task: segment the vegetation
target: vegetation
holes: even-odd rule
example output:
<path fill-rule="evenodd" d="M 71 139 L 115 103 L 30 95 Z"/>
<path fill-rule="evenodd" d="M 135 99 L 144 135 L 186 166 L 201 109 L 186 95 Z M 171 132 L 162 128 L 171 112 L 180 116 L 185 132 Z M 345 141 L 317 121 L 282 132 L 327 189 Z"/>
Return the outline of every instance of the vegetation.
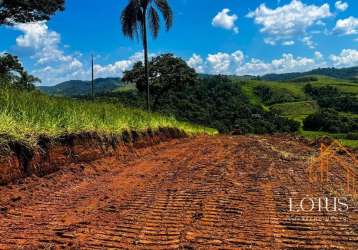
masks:
<path fill-rule="evenodd" d="M 341 93 L 337 88 L 330 86 L 318 87 L 314 87 L 310 84 L 305 85 L 305 92 L 311 96 L 312 98 L 316 100 L 320 107 L 325 108 L 331 108 L 340 111 L 358 113 L 358 97 L 351 93 Z"/>
<path fill-rule="evenodd" d="M 0 3 L 0 24 L 11 25 L 18 23 L 23 23 L 47 20 L 49 19 L 51 15 L 58 11 L 64 11 L 64 0 L 11 0 L 2 0 Z"/>
<path fill-rule="evenodd" d="M 323 109 L 318 112 L 308 116 L 304 121 L 304 130 L 322 131 L 334 133 L 346 133 L 354 131 L 358 131 L 358 119 L 345 116 L 339 113 L 333 109 Z"/>
<path fill-rule="evenodd" d="M 254 92 L 260 99 L 264 104 L 269 105 L 280 103 L 285 103 L 290 102 L 297 101 L 297 98 L 287 90 L 282 88 L 280 89 L 273 90 L 269 87 L 260 85 L 261 86 L 257 86 L 254 88 Z"/>
<path fill-rule="evenodd" d="M 276 74 L 269 74 L 262 77 L 261 78 L 262 80 L 275 81 L 288 81 L 297 78 L 301 78 L 303 77 L 317 75 L 324 76 L 341 79 L 349 80 L 353 80 L 357 79 L 358 73 L 358 67 L 352 67 L 350 68 L 344 68 L 340 69 L 332 68 L 321 68 L 306 72 L 298 73 Z"/>
<path fill-rule="evenodd" d="M 251 103 L 258 105 L 262 105 L 266 107 L 273 104 L 278 103 L 282 103 L 282 99 L 286 98 L 291 100 L 295 102 L 299 101 L 303 101 L 307 100 L 307 97 L 303 90 L 301 85 L 296 83 L 289 83 L 269 81 L 253 80 L 247 80 L 243 81 L 238 79 L 239 80 L 235 80 L 241 87 L 246 96 L 249 98 Z M 263 96 L 260 92 L 265 89 L 269 89 L 267 92 L 268 95 Z M 267 98 L 265 102 L 263 98 Z"/>
<path fill-rule="evenodd" d="M 342 77 L 341 79 L 334 78 L 318 74 L 321 69 L 306 73 L 273 75 L 278 79 L 287 81 L 266 81 L 267 76 L 260 79 L 248 78 L 244 80 L 240 77 L 232 77 L 235 82 L 241 86 L 244 94 L 253 105 L 261 105 L 266 111 L 273 111 L 280 114 L 285 117 L 301 122 L 303 124 L 306 118 L 311 115 L 310 120 L 315 113 L 318 116 L 320 109 L 331 108 L 333 112 L 338 111 L 339 119 L 343 119 L 338 124 L 338 128 L 331 127 L 332 130 L 326 129 L 322 130 L 329 122 L 325 120 L 326 125 L 313 128 L 303 127 L 299 130 L 300 135 L 310 138 L 315 138 L 325 135 L 340 139 L 346 146 L 358 147 L 358 143 L 355 131 L 349 131 L 346 119 L 357 122 L 354 119 L 358 117 L 357 111 L 358 85 L 355 81 L 345 79 L 351 79 L 353 75 L 357 75 L 356 68 L 340 69 L 332 69 L 335 75 Z M 333 133 L 333 131 L 347 131 L 340 133 Z M 315 131 L 308 131 L 303 129 L 315 129 Z M 317 73 L 312 76 L 312 72 Z M 309 91 L 307 85 L 311 87 Z M 322 72 L 327 73 L 324 69 Z"/>
<path fill-rule="evenodd" d="M 24 90 L 32 90 L 35 88 L 34 83 L 41 81 L 39 79 L 27 73 L 24 69 L 16 56 L 13 56 L 7 53 L 3 53 L 5 54 L 0 54 L 0 87 L 4 87 L 5 85 L 8 87 L 13 87 Z"/>
<path fill-rule="evenodd" d="M 39 86 L 39 90 L 50 95 L 61 96 L 74 97 L 83 96 L 87 96 L 91 95 L 91 81 L 71 80 L 72 81 L 67 81 L 54 86 Z M 99 78 L 94 80 L 94 90 L 95 94 L 99 94 L 108 93 L 113 91 L 123 86 L 123 83 L 120 78 Z"/>
<path fill-rule="evenodd" d="M 152 105 L 153 110 L 156 110 L 161 100 L 167 96 L 169 92 L 179 92 L 190 86 L 197 84 L 197 75 L 194 69 L 190 68 L 185 61 L 170 54 L 164 54 L 152 59 L 149 64 L 149 74 L 151 81 L 150 86 L 153 98 Z M 146 92 L 146 79 L 145 69 L 141 61 L 134 65 L 133 69 L 124 73 L 123 82 L 130 82 L 135 84 L 137 89 L 142 93 Z"/>
<path fill-rule="evenodd" d="M 318 111 L 318 105 L 313 101 L 300 101 L 298 102 L 289 102 L 285 103 L 275 104 L 271 106 L 271 110 L 275 111 L 279 113 L 284 116 L 290 117 L 295 119 L 300 120 L 301 117 L 305 117 Z"/>
<path fill-rule="evenodd" d="M 153 85 L 152 89 L 155 97 L 152 105 L 155 111 L 169 115 L 173 115 L 180 120 L 193 122 L 201 125 L 215 128 L 221 132 L 229 133 L 235 130 L 236 133 L 260 133 L 289 132 L 296 131 L 299 127 L 299 123 L 280 116 L 274 112 L 267 112 L 259 106 L 252 105 L 242 91 L 241 86 L 235 83 L 231 77 L 221 76 L 198 76 L 193 69 L 187 66 L 183 60 L 172 55 L 167 54 L 153 58 L 150 64 L 150 71 L 151 81 Z M 118 91 L 109 96 L 112 98 L 118 97 L 118 102 L 131 106 L 143 108 L 143 95 L 145 87 L 144 83 L 145 73 L 142 64 L 138 63 L 132 70 L 125 72 L 124 81 L 131 81 L 136 85 L 137 89 L 128 90 L 122 92 Z"/>
<path fill-rule="evenodd" d="M 157 38 L 160 28 L 160 17 L 158 13 L 158 9 L 164 17 L 165 26 L 167 31 L 171 28 L 173 20 L 173 14 L 171 8 L 166 0 L 129 0 L 128 4 L 123 11 L 121 16 L 122 30 L 125 36 L 127 36 L 132 39 L 139 34 L 141 38 L 143 44 L 144 52 L 144 62 L 145 80 L 147 92 L 147 110 L 150 111 L 150 85 L 149 81 L 150 75 L 148 61 L 148 49 L 147 26 L 148 21 L 149 23 L 149 27 L 153 37 Z"/>
<path fill-rule="evenodd" d="M 213 129 L 210 129 L 178 121 L 172 117 L 167 117 L 157 114 L 150 115 L 143 111 L 136 109 L 125 108 L 116 104 L 106 103 L 98 101 L 94 102 L 73 100 L 65 98 L 50 97 L 38 92 L 25 92 L 20 90 L 0 88 L 0 134 L 5 135 L 10 138 L 20 140 L 24 140 L 32 144 L 39 135 L 58 136 L 66 133 L 97 132 L 103 134 L 119 134 L 126 130 L 135 130 L 139 132 L 146 129 L 150 128 L 154 130 L 160 127 L 175 127 L 183 130 L 189 134 L 206 133 L 213 134 L 217 132 Z"/>

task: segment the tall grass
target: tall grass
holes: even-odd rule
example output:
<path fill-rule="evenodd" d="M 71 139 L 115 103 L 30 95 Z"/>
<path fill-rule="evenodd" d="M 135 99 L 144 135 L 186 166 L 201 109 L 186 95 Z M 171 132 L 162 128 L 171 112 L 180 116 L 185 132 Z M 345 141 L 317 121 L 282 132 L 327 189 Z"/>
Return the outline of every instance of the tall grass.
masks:
<path fill-rule="evenodd" d="M 94 132 L 105 134 L 119 134 L 126 130 L 131 130 L 142 131 L 150 128 L 154 130 L 160 127 L 173 127 L 181 129 L 190 134 L 206 133 L 211 134 L 216 133 L 216 130 L 178 121 L 172 117 L 166 117 L 155 113 L 150 115 L 142 110 L 125 108 L 120 105 L 101 102 L 80 101 L 64 98 L 54 97 L 50 97 L 38 92 L 24 92 L 16 90 L 0 88 L 0 134 L 5 135 L 14 139 L 23 140 L 33 143 L 39 135 L 57 136 L 67 133 Z"/>

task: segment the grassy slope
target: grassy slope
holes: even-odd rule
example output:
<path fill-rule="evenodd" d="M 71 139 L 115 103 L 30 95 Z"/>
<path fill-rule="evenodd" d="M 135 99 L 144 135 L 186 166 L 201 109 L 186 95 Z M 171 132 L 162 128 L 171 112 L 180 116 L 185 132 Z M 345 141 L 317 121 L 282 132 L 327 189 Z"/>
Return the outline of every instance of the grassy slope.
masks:
<path fill-rule="evenodd" d="M 319 106 L 304 93 L 304 87 L 308 82 L 317 87 L 320 86 L 330 85 L 343 92 L 358 94 L 358 84 L 349 81 L 323 76 L 314 76 L 318 78 L 318 81 L 306 82 L 283 82 L 265 81 L 249 80 L 242 83 L 242 89 L 246 96 L 248 96 L 253 104 L 262 105 L 266 110 L 273 109 L 282 112 L 283 115 L 301 122 L 309 115 L 317 111 Z M 254 93 L 254 88 L 261 85 L 269 87 L 273 90 L 288 91 L 286 92 L 295 97 L 299 101 L 276 104 L 269 106 L 265 106 Z M 330 136 L 340 139 L 346 146 L 358 147 L 358 141 L 343 139 L 345 135 L 339 134 L 330 134 Z M 302 131 L 299 132 L 305 137 L 313 139 L 328 134 L 324 132 Z M 345 115 L 353 115 L 351 114 L 345 113 Z"/>
<path fill-rule="evenodd" d="M 141 131 L 150 128 L 154 130 L 160 127 L 175 127 L 183 130 L 189 134 L 206 133 L 212 134 L 217 132 L 215 130 L 202 127 L 191 124 L 180 122 L 171 117 L 164 117 L 157 114 L 147 115 L 149 114 L 140 110 L 124 108 L 118 105 L 98 102 L 78 101 L 63 98 L 49 97 L 43 94 L 36 92 L 30 93 L 11 90 L 0 89 L 0 134 L 8 136 L 13 139 L 24 140 L 30 143 L 34 142 L 38 135 L 43 134 L 43 135 L 56 136 L 66 133 L 93 132 L 98 132 L 104 134 L 119 134 L 125 130 L 132 130 Z"/>

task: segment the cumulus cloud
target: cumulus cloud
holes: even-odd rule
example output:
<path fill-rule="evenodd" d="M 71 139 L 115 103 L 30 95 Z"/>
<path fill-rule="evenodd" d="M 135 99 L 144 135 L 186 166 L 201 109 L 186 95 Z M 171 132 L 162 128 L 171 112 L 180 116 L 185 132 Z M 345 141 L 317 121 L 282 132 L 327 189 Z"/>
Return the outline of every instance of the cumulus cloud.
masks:
<path fill-rule="evenodd" d="M 244 75 L 248 74 L 253 75 L 262 75 L 270 73 L 278 73 L 299 72 L 306 71 L 312 69 L 318 65 L 315 59 L 304 57 L 295 57 L 291 54 L 283 54 L 281 58 L 275 59 L 270 62 L 265 62 L 259 59 L 253 58 L 248 62 L 244 64 L 236 70 L 236 74 L 240 75 Z"/>
<path fill-rule="evenodd" d="M 219 52 L 214 54 L 209 54 L 204 60 L 201 56 L 194 53 L 192 56 L 187 62 L 188 65 L 193 68 L 199 73 L 223 74 L 234 74 L 235 69 L 243 63 L 244 59 L 244 53 L 239 50 L 230 54 L 230 53 Z"/>
<path fill-rule="evenodd" d="M 15 29 L 24 33 L 18 37 L 17 36 L 16 42 L 17 46 L 21 48 L 26 48 L 34 51 L 35 53 L 33 57 L 37 59 L 37 63 L 42 64 L 53 62 L 62 62 L 71 63 L 74 58 L 70 56 L 66 56 L 63 51 L 58 47 L 61 41 L 61 37 L 57 32 L 49 30 L 46 22 L 36 22 L 34 23 L 18 24 L 14 26 Z"/>
<path fill-rule="evenodd" d="M 242 63 L 244 58 L 244 55 L 242 51 L 237 51 L 231 54 L 221 52 L 214 54 L 209 54 L 207 58 L 208 67 L 210 73 L 219 74 L 231 74 L 233 69 Z"/>
<path fill-rule="evenodd" d="M 89 65 L 83 62 L 83 57 L 81 53 L 66 54 L 65 47 L 61 45 L 61 35 L 58 33 L 49 29 L 46 22 L 34 22 L 36 23 L 18 24 L 13 28 L 22 32 L 22 34 L 16 38 L 16 45 L 21 49 L 29 50 L 32 55 L 30 59 L 35 60 L 34 67 L 31 73 L 35 75 L 41 79 L 44 85 L 53 85 L 68 80 L 89 79 L 91 74 Z M 105 65 L 96 64 L 94 67 L 96 77 L 122 76 L 123 72 L 129 69 L 138 61 L 143 61 L 143 52 L 138 52 L 126 59 L 117 61 L 111 64 Z"/>
<path fill-rule="evenodd" d="M 343 49 L 339 55 L 334 55 L 333 53 L 330 57 L 330 61 L 331 60 L 334 66 L 339 67 L 344 67 L 357 66 L 358 64 L 358 51 L 353 49 Z"/>
<path fill-rule="evenodd" d="M 349 7 L 348 3 L 340 1 L 337 1 L 335 4 L 336 9 L 340 11 L 344 11 Z"/>
<path fill-rule="evenodd" d="M 314 54 L 316 59 L 318 60 L 322 60 L 323 58 L 323 56 L 321 52 L 317 51 L 315 51 Z"/>
<path fill-rule="evenodd" d="M 296 43 L 292 40 L 288 40 L 290 41 L 285 41 L 281 44 L 284 46 L 291 46 L 295 44 Z"/>
<path fill-rule="evenodd" d="M 266 6 L 266 4 L 262 4 L 255 10 L 248 13 L 247 17 L 254 19 L 255 23 L 261 26 L 260 31 L 268 36 L 265 42 L 268 44 L 275 45 L 280 40 L 290 41 L 296 35 L 305 34 L 309 28 L 315 25 L 322 25 L 322 20 L 333 15 L 330 11 L 330 7 L 327 3 L 317 7 L 315 4 L 307 5 L 298 0 L 292 0 L 289 4 L 272 9 Z"/>
<path fill-rule="evenodd" d="M 312 58 L 304 57 L 296 57 L 289 53 L 283 54 L 281 57 L 268 62 L 256 58 L 252 58 L 245 62 L 245 54 L 239 50 L 233 53 L 229 53 L 219 52 L 215 54 L 209 54 L 204 61 L 201 56 L 195 54 L 186 62 L 195 69 L 200 68 L 202 72 L 214 74 L 243 75 L 262 75 L 270 73 L 279 73 L 298 72 L 307 71 L 317 67 L 321 67 L 326 66 L 326 62 L 323 59 L 323 55 L 319 52 L 317 50 Z M 195 61 L 195 66 L 191 63 Z"/>
<path fill-rule="evenodd" d="M 129 70 L 136 62 L 145 60 L 144 59 L 143 52 L 137 52 L 126 60 L 122 60 L 112 63 L 114 64 L 102 65 L 97 64 L 93 67 L 95 72 L 97 77 L 119 76 L 121 76 L 122 75 L 124 71 Z"/>
<path fill-rule="evenodd" d="M 345 19 L 339 19 L 336 23 L 336 25 L 333 32 L 345 35 L 349 35 L 358 34 L 358 18 L 356 18 L 351 16 Z"/>
<path fill-rule="evenodd" d="M 302 41 L 306 46 L 312 49 L 314 49 L 316 46 L 317 45 L 313 42 L 312 37 L 313 36 L 307 36 L 303 38 Z"/>
<path fill-rule="evenodd" d="M 239 33 L 239 29 L 236 25 L 235 23 L 238 18 L 238 16 L 234 14 L 230 15 L 230 10 L 226 8 L 221 11 L 213 18 L 212 23 L 213 26 L 216 27 L 222 28 L 227 30 L 231 30 L 235 33 L 237 34 Z"/>
<path fill-rule="evenodd" d="M 195 69 L 197 73 L 204 73 L 204 64 L 203 66 L 204 61 L 201 56 L 194 53 L 191 58 L 187 61 L 188 66 Z"/>

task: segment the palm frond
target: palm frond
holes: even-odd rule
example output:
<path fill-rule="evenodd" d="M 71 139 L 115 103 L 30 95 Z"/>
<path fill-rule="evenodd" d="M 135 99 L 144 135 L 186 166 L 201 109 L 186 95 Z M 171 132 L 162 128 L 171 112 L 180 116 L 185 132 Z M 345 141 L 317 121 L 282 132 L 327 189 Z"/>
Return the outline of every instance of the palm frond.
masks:
<path fill-rule="evenodd" d="M 160 18 L 155 8 L 151 7 L 148 13 L 149 21 L 149 26 L 151 31 L 154 38 L 157 38 L 159 33 L 160 25 Z"/>
<path fill-rule="evenodd" d="M 127 6 L 126 6 L 121 15 L 121 19 L 122 31 L 125 36 L 127 36 L 132 39 L 136 36 L 138 36 L 138 24 L 137 26 L 138 18 L 137 20 L 138 12 L 138 0 L 131 0 Z"/>
<path fill-rule="evenodd" d="M 158 8 L 161 12 L 164 18 L 165 23 L 166 27 L 167 31 L 168 30 L 171 28 L 173 21 L 173 13 L 171 8 L 167 0 L 154 0 L 154 1 Z"/>

